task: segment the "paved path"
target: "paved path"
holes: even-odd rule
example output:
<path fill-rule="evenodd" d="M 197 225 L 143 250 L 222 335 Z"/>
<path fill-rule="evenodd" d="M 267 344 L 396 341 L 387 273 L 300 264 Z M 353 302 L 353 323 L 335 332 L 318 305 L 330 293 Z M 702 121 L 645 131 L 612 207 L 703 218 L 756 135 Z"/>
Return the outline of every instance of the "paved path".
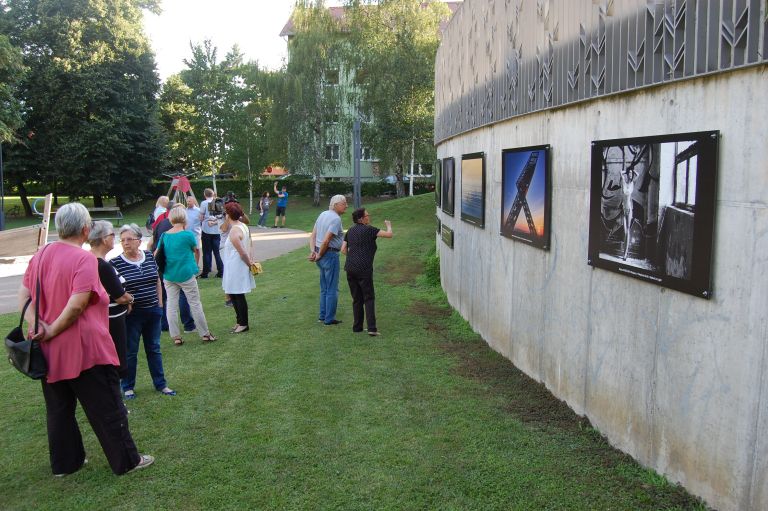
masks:
<path fill-rule="evenodd" d="M 263 261 L 275 258 L 302 247 L 308 248 L 309 233 L 293 229 L 275 229 L 269 228 L 265 229 L 250 227 L 253 244 L 254 260 Z M 0 314 L 18 311 L 17 291 L 31 256 L 20 256 L 9 258 L 0 258 Z M 107 256 L 108 260 L 122 252 L 122 248 L 118 246 Z M 142 248 L 146 247 L 147 238 L 143 238 Z"/>

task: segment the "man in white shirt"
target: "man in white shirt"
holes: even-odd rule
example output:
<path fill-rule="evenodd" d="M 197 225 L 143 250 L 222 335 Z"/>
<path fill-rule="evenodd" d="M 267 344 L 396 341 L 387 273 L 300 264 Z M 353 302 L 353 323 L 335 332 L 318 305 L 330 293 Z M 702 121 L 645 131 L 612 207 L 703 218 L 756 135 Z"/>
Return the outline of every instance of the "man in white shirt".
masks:
<path fill-rule="evenodd" d="M 201 204 L 200 209 L 202 249 L 203 253 L 203 267 L 199 278 L 208 278 L 208 275 L 211 270 L 212 256 L 215 258 L 217 270 L 216 277 L 223 277 L 224 268 L 220 253 L 220 225 L 223 220 L 223 211 L 218 211 L 221 201 L 217 201 L 214 190 L 207 188 L 204 191 L 205 200 Z"/>

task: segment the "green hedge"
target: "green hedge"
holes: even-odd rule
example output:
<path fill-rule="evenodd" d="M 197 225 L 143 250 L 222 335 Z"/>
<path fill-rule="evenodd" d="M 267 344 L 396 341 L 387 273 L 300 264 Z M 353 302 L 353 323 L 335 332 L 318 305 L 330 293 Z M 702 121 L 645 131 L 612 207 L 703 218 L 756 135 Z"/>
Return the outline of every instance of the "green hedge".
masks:
<path fill-rule="evenodd" d="M 310 179 L 289 178 L 278 182 L 278 189 L 285 185 L 289 193 L 295 196 L 312 197 L 314 190 L 314 182 Z M 224 196 L 227 192 L 232 191 L 239 198 L 248 198 L 248 181 L 241 179 L 227 179 L 225 180 L 217 180 L 217 191 L 220 196 Z M 353 191 L 353 183 L 349 181 L 320 181 L 320 194 L 327 197 L 338 194 L 350 195 Z M 395 186 L 384 182 L 362 182 L 361 194 L 368 197 L 395 194 Z M 259 196 L 267 190 L 274 196 L 274 180 L 254 180 L 254 197 Z M 204 189 L 212 187 L 211 179 L 190 181 L 196 197 L 202 197 Z M 434 191 L 434 182 L 416 182 L 414 186 L 414 194 L 430 193 Z M 408 184 L 404 183 L 407 192 Z"/>
<path fill-rule="evenodd" d="M 291 195 L 311 197 L 314 191 L 314 182 L 310 179 L 296 177 L 278 181 L 278 189 L 285 185 Z M 244 179 L 219 179 L 217 183 L 217 190 L 220 196 L 224 196 L 228 191 L 232 191 L 240 198 L 248 198 L 248 182 Z M 320 181 L 320 194 L 327 197 L 338 194 L 350 195 L 353 190 L 353 184 L 351 180 L 342 181 Z M 127 204 L 140 201 L 145 198 L 156 197 L 167 193 L 171 183 L 167 180 L 153 182 L 151 187 L 125 199 Z M 385 195 L 394 195 L 396 190 L 395 186 L 382 181 L 371 182 L 367 181 L 362 183 L 361 194 L 367 197 L 373 197 Z M 254 181 L 254 196 L 260 196 L 264 191 L 268 191 L 274 195 L 273 185 L 275 180 L 260 179 Z M 42 196 L 51 191 L 48 184 L 32 182 L 26 184 L 27 193 L 32 196 Z M 213 186 L 210 179 L 190 181 L 196 197 L 202 200 L 204 189 Z M 430 193 L 434 191 L 434 183 L 418 181 L 414 185 L 414 194 Z M 12 186 L 6 191 L 7 195 L 19 195 L 16 187 Z M 408 188 L 408 183 L 403 183 L 407 194 Z"/>

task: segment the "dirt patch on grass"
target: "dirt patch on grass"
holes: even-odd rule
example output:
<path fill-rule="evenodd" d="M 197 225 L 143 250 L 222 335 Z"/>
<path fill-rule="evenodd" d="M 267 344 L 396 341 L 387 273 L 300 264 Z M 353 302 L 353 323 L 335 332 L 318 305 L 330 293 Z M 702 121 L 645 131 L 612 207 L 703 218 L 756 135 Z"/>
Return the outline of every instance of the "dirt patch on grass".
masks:
<path fill-rule="evenodd" d="M 641 470 L 630 456 L 612 447 L 609 443 L 591 424 L 587 418 L 578 416 L 565 402 L 554 397 L 544 385 L 534 380 L 518 369 L 507 359 L 494 351 L 479 337 L 473 340 L 453 340 L 445 321 L 452 311 L 428 303 L 418 302 L 413 305 L 413 311 L 427 320 L 427 329 L 437 335 L 439 348 L 446 353 L 456 357 L 458 361 L 455 371 L 460 375 L 478 382 L 482 393 L 491 398 L 502 397 L 504 410 L 529 426 L 557 434 L 573 435 L 584 439 L 577 443 L 582 454 L 596 460 L 599 465 L 611 469 L 624 465 L 636 467 Z M 638 485 L 651 499 L 662 507 L 685 509 L 708 509 L 701 502 L 678 485 L 658 484 L 648 484 L 633 477 L 624 477 L 628 485 Z"/>
<path fill-rule="evenodd" d="M 402 259 L 396 260 L 391 260 L 384 265 L 384 280 L 387 284 L 394 285 L 401 285 L 415 282 L 416 278 L 424 272 L 424 262 L 419 258 L 410 258 L 405 263 Z"/>
<path fill-rule="evenodd" d="M 575 414 L 566 404 L 553 396 L 543 384 L 537 382 L 515 367 L 511 362 L 495 352 L 483 342 L 452 342 L 447 340 L 439 344 L 442 350 L 456 356 L 459 361 L 457 372 L 463 376 L 479 381 L 491 394 L 505 396 L 505 410 L 513 414 L 523 422 L 572 431 L 584 430 L 591 426 L 588 420 Z"/>

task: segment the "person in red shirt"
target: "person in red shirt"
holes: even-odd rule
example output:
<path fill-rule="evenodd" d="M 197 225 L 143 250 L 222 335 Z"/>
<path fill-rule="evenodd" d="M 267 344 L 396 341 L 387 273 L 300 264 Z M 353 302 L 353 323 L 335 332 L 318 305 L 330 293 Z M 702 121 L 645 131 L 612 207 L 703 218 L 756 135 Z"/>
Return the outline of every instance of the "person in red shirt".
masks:
<path fill-rule="evenodd" d="M 31 259 L 19 290 L 20 309 L 29 298 L 39 301 L 39 325 L 37 331 L 30 331 L 29 335 L 39 340 L 48 365 L 48 375 L 41 381 L 46 406 L 50 461 L 54 475 L 63 476 L 78 471 L 85 462 L 85 452 L 75 413 L 79 401 L 98 439 L 114 473 L 119 475 L 152 464 L 154 457 L 139 454 L 128 428 L 127 413 L 120 394 L 118 368 L 120 363 L 108 329 L 108 312 L 109 298 L 100 282 L 96 257 L 82 248 L 90 232 L 91 220 L 87 209 L 80 203 L 69 203 L 59 208 L 54 219 L 60 240 L 44 247 Z M 31 330 L 34 326 L 34 307 L 28 307 L 26 316 Z"/>

